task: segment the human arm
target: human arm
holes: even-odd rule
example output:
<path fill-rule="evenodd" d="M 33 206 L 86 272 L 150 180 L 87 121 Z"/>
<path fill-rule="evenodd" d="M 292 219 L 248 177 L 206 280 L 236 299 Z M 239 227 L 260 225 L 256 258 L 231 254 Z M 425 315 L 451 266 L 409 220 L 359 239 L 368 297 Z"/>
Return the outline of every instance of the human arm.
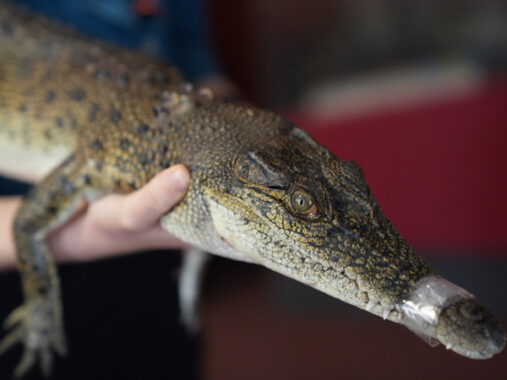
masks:
<path fill-rule="evenodd" d="M 128 195 L 116 194 L 108 195 L 81 208 L 72 219 L 50 235 L 47 240 L 57 262 L 73 262 L 88 261 L 145 249 L 164 248 L 182 248 L 186 245 L 163 230 L 158 223 L 160 217 L 178 203 L 185 193 L 190 181 L 188 170 L 182 165 L 176 165 L 159 173 L 144 187 Z M 16 261 L 15 246 L 12 234 L 12 225 L 17 211 L 23 200 L 19 197 L 0 198 L 0 269 L 14 268 Z"/>

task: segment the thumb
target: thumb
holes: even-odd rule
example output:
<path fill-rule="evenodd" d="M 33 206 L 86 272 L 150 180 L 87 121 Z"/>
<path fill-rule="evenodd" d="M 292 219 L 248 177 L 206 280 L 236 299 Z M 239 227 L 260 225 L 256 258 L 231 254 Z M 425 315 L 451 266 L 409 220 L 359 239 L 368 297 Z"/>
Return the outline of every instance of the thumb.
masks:
<path fill-rule="evenodd" d="M 187 168 L 183 165 L 179 164 L 174 166 L 159 173 L 144 186 L 131 194 L 128 195 L 122 200 L 120 220 L 123 227 L 128 230 L 137 231 L 145 229 L 157 223 L 161 216 L 167 212 L 172 208 L 182 199 L 186 192 L 190 181 L 190 176 Z"/>

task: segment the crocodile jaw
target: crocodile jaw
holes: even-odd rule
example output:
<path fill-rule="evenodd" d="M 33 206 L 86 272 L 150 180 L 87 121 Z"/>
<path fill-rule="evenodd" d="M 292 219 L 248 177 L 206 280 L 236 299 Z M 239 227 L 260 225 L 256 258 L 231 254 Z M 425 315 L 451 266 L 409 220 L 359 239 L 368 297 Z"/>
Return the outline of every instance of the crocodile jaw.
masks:
<path fill-rule="evenodd" d="M 230 248 L 237 252 L 236 257 L 227 256 L 237 260 L 256 263 L 317 289 L 329 295 L 386 319 L 399 323 L 401 318 L 400 305 L 392 303 L 387 300 L 381 300 L 372 293 L 362 288 L 353 271 L 328 264 L 323 261 L 304 253 L 295 240 L 286 239 L 280 235 L 271 236 L 272 245 L 265 245 L 266 232 L 261 228 L 257 228 L 255 221 L 260 219 L 254 213 L 242 214 L 232 211 L 221 202 L 211 198 L 207 202 L 214 228 L 221 241 L 227 243 L 226 249 L 214 253 L 225 257 Z M 278 254 L 274 255 L 266 255 L 265 250 L 271 250 L 273 246 L 277 246 Z M 242 236 L 239 241 L 236 236 Z"/>
<path fill-rule="evenodd" d="M 334 262 L 309 254 L 290 233 L 270 231 L 253 209 L 244 208 L 241 202 L 236 202 L 233 211 L 229 208 L 234 201 L 232 197 L 224 196 L 229 200 L 221 202 L 211 196 L 208 200 L 207 205 L 216 233 L 234 249 L 243 260 L 247 259 L 315 288 L 329 295 L 393 322 L 403 324 L 432 345 L 440 343 L 459 354 L 473 359 L 486 359 L 501 351 L 505 345 L 505 335 L 496 319 L 480 305 L 470 293 L 435 274 L 424 276 L 400 298 L 394 299 L 377 289 L 372 289 L 351 266 L 340 267 Z M 464 315 L 462 311 L 452 312 L 452 305 L 468 300 L 484 314 L 484 320 L 476 320 L 472 317 Z"/>

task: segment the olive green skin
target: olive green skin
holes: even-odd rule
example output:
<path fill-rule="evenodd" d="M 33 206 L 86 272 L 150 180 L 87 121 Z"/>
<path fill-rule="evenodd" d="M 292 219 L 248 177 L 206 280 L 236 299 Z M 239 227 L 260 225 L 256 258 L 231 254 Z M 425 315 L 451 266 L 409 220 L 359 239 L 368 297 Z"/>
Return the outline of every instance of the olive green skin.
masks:
<path fill-rule="evenodd" d="M 53 349 L 63 354 L 66 350 L 57 270 L 45 240 L 47 235 L 67 221 L 81 203 L 112 192 L 129 192 L 141 187 L 158 172 L 173 164 L 184 163 L 191 172 L 192 182 L 186 197 L 173 211 L 162 218 L 161 225 L 182 240 L 215 254 L 260 264 L 394 322 L 405 323 L 401 305 L 417 287 L 419 280 L 436 274 L 407 243 L 384 215 L 367 185 L 360 167 L 354 162 L 342 161 L 300 129 L 276 114 L 250 106 L 220 102 L 208 89 L 195 89 L 181 78 L 177 70 L 151 57 L 80 37 L 67 29 L 3 3 L 0 7 L 0 171 L 39 183 L 25 200 L 16 217 L 14 231 L 25 302 L 5 323 L 14 330 L 0 343 L 0 352 L 21 340 L 25 347 L 24 356 L 15 373 L 22 376 L 38 359 L 44 372 L 50 373 Z M 500 350 L 501 328 L 491 315 L 470 323 L 470 317 L 451 307 L 441 314 L 435 337 L 459 353 L 474 351 L 479 330 L 481 337 L 494 336 L 496 351 Z"/>

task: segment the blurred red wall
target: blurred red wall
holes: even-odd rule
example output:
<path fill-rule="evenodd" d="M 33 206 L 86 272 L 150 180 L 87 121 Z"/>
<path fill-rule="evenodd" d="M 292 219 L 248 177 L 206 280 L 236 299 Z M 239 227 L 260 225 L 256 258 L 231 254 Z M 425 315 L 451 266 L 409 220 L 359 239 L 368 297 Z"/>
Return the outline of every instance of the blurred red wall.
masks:
<path fill-rule="evenodd" d="M 490 82 L 478 90 L 455 96 L 398 108 L 381 109 L 368 114 L 328 121 L 319 121 L 294 109 L 283 113 L 290 119 L 307 130 L 341 158 L 358 161 L 363 167 L 367 180 L 384 211 L 410 243 L 426 253 L 468 254 L 501 257 L 507 253 L 507 81 L 501 70 L 489 78 Z M 276 57 L 284 57 L 288 46 L 303 46 L 309 40 L 316 44 L 326 35 L 323 26 L 329 24 L 329 15 L 335 15 L 338 8 L 335 1 L 325 0 L 316 8 L 311 0 L 296 4 L 287 0 L 265 3 L 249 0 L 238 2 L 226 0 L 214 0 L 209 2 L 216 47 L 227 74 L 239 84 L 246 97 L 258 104 L 276 108 L 278 104 L 267 101 L 270 97 L 269 90 L 281 85 L 282 81 L 275 73 L 282 74 L 291 70 L 291 61 L 278 62 Z M 334 23 L 345 23 L 351 20 L 338 18 Z M 301 81 L 296 75 L 289 83 Z M 325 53 L 331 55 L 333 49 L 329 48 Z"/>
<path fill-rule="evenodd" d="M 363 168 L 367 180 L 384 211 L 406 239 L 416 247 L 427 252 L 476 253 L 499 256 L 507 254 L 507 80 L 499 83 L 491 83 L 481 90 L 467 96 L 398 109 L 387 110 L 341 120 L 317 121 L 296 112 L 286 112 L 287 117 L 307 130 L 322 143 L 343 159 L 358 161 Z"/>

